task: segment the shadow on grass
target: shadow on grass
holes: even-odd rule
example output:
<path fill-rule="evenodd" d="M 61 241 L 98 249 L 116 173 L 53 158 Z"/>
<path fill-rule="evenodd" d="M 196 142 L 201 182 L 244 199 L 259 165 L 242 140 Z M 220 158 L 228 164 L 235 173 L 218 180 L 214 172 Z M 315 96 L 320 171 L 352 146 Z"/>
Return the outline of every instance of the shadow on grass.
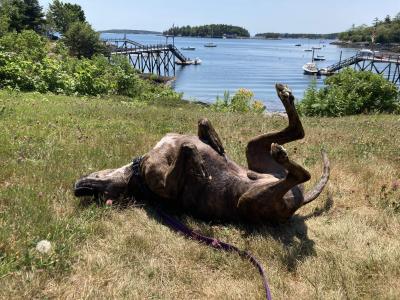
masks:
<path fill-rule="evenodd" d="M 333 199 L 329 193 L 328 196 L 322 208 L 317 208 L 311 213 L 305 216 L 295 215 L 285 223 L 281 224 L 271 224 L 260 227 L 243 223 L 236 223 L 208 222 L 202 219 L 185 214 L 177 209 L 166 207 L 160 209 L 189 228 L 191 227 L 190 222 L 194 221 L 197 227 L 196 231 L 204 235 L 212 238 L 216 238 L 211 225 L 224 225 L 232 227 L 242 232 L 243 239 L 256 236 L 270 236 L 275 240 L 282 244 L 284 251 L 278 253 L 279 259 L 289 272 L 295 272 L 297 268 L 298 263 L 303 261 L 308 257 L 314 256 L 316 254 L 313 240 L 308 237 L 308 230 L 306 222 L 309 219 L 320 216 L 328 212 L 333 207 Z M 154 219 L 167 226 L 163 221 L 162 217 L 157 211 L 161 207 L 157 204 L 145 201 L 138 201 L 130 199 L 125 199 L 115 202 L 114 209 L 121 210 L 134 207 L 139 207 L 143 208 L 149 218 Z M 93 199 L 83 198 L 79 205 L 83 209 L 94 202 L 99 205 L 104 205 L 104 200 L 99 198 Z"/>

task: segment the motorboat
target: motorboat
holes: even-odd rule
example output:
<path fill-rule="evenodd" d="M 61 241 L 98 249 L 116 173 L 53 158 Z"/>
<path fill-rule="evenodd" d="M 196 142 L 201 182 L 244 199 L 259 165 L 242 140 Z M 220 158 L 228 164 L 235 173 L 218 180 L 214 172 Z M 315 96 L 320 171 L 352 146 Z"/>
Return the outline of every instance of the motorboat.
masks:
<path fill-rule="evenodd" d="M 194 65 L 199 65 L 203 62 L 202 61 L 200 58 L 190 59 L 189 57 L 189 59 L 185 61 L 178 60 L 174 63 L 181 66 Z"/>
<path fill-rule="evenodd" d="M 311 63 L 307 63 L 302 67 L 304 71 L 305 76 L 306 75 L 317 75 L 319 72 L 317 65 L 313 62 L 309 62 Z"/>
<path fill-rule="evenodd" d="M 187 46 L 189 47 L 183 47 L 180 49 L 185 50 L 192 51 L 196 50 L 196 48 L 194 47 Z"/>
<path fill-rule="evenodd" d="M 312 52 L 314 50 L 312 49 L 304 49 L 305 52 Z"/>
<path fill-rule="evenodd" d="M 211 42 L 204 44 L 204 47 L 208 47 L 211 48 L 216 47 L 218 46 L 214 43 Z"/>
<path fill-rule="evenodd" d="M 199 58 L 195 58 L 193 62 L 194 65 L 200 65 L 202 62 L 203 61 Z"/>
<path fill-rule="evenodd" d="M 301 47 L 303 45 L 299 44 L 294 45 L 297 47 Z"/>
<path fill-rule="evenodd" d="M 316 55 L 318 56 L 314 57 L 314 61 L 325 61 L 325 57 L 322 55 Z"/>

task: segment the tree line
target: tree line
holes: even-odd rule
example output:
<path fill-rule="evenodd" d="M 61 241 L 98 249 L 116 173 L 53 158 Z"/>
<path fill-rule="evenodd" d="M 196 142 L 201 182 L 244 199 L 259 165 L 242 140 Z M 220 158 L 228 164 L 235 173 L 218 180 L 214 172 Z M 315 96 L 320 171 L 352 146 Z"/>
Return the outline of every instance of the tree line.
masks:
<path fill-rule="evenodd" d="M 338 37 L 338 33 L 324 34 L 316 34 L 296 33 L 276 33 L 271 32 L 267 33 L 259 33 L 255 35 L 256 37 L 261 38 L 273 39 L 282 38 L 300 38 L 319 39 L 335 39 Z"/>
<path fill-rule="evenodd" d="M 372 37 L 375 36 L 374 42 L 383 44 L 396 43 L 400 43 L 400 12 L 396 16 L 392 17 L 388 15 L 382 20 L 375 18 L 371 27 L 365 24 L 358 26 L 353 25 L 348 31 L 343 32 L 339 34 L 339 39 L 344 41 L 357 42 L 372 42 Z"/>
<path fill-rule="evenodd" d="M 59 0 L 55 0 L 49 4 L 49 8 L 46 13 L 39 4 L 38 0 L 0 0 L 0 38 L 10 32 L 20 33 L 26 30 L 31 30 L 43 36 L 53 39 L 57 39 L 61 36 L 62 40 L 69 49 L 71 54 L 78 57 L 91 57 L 97 53 L 106 53 L 106 48 L 100 40 L 99 34 L 95 32 L 91 26 L 86 20 L 85 14 L 80 5 L 63 2 Z"/>
<path fill-rule="evenodd" d="M 166 35 L 186 36 L 197 37 L 233 37 L 231 38 L 240 37 L 250 37 L 250 34 L 247 29 L 237 26 L 222 24 L 209 24 L 211 25 L 193 26 L 188 26 L 190 25 L 179 27 L 173 27 L 163 32 Z"/>

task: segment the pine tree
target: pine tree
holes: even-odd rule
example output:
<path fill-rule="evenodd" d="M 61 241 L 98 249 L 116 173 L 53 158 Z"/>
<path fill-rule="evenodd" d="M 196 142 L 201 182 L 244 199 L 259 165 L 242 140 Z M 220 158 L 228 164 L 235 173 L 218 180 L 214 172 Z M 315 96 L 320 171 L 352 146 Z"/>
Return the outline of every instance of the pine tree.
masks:
<path fill-rule="evenodd" d="M 38 0 L 24 0 L 24 11 L 23 16 L 24 14 L 23 20 L 25 27 L 25 29 L 31 29 L 37 32 L 41 32 L 45 23 L 44 16 L 42 9 L 43 8 L 39 5 Z"/>
<path fill-rule="evenodd" d="M 47 19 L 51 26 L 53 30 L 64 34 L 68 31 L 69 27 L 74 23 L 78 22 L 82 22 L 82 23 L 86 22 L 85 14 L 81 7 L 76 4 L 64 3 L 58 0 L 54 0 L 49 6 L 49 10 L 47 14 Z"/>

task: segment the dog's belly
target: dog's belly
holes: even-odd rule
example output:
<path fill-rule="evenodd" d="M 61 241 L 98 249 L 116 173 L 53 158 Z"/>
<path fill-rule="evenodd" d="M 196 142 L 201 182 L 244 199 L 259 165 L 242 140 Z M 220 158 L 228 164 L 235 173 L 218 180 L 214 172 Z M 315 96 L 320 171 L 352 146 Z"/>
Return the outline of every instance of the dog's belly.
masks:
<path fill-rule="evenodd" d="M 196 136 L 173 134 L 168 134 L 158 142 L 156 146 L 146 155 L 142 167 L 142 173 L 149 188 L 158 195 L 173 202 L 188 211 L 206 216 L 217 218 L 227 218 L 228 214 L 230 219 L 235 218 L 232 214 L 236 213 L 237 202 L 242 194 L 248 189 L 251 184 L 251 180 L 247 177 L 247 170 L 239 166 L 235 163 L 227 158 L 218 154 L 213 148 L 203 142 Z M 202 177 L 197 174 L 190 174 L 193 172 L 182 174 L 178 172 L 172 174 L 170 169 L 176 167 L 175 164 L 180 149 L 183 143 L 189 143 L 195 146 L 198 150 L 207 173 L 207 177 Z M 172 177 L 167 179 L 167 175 Z"/>

